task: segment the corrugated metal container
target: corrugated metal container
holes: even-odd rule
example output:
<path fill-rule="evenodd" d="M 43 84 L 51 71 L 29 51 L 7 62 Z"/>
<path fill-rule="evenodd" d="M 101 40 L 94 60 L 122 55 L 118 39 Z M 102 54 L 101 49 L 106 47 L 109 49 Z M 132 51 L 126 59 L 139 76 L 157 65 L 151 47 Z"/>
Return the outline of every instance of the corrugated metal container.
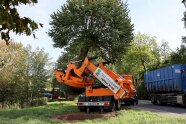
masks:
<path fill-rule="evenodd" d="M 186 64 L 178 64 L 170 66 L 169 66 L 162 68 L 147 72 L 144 75 L 144 79 L 145 85 L 147 89 L 148 92 L 150 93 L 167 92 L 165 93 L 172 92 L 185 92 L 186 90 Z"/>

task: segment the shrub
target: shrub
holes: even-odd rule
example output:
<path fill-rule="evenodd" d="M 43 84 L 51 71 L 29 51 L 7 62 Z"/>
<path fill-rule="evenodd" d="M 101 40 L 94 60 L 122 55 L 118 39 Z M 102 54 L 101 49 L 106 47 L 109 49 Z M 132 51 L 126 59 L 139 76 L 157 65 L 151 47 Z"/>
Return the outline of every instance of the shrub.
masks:
<path fill-rule="evenodd" d="M 15 103 L 11 104 L 10 102 L 2 102 L 4 103 L 0 103 L 0 109 L 6 109 L 4 110 L 13 109 L 17 109 L 21 108 L 21 105 L 19 103 Z"/>
<path fill-rule="evenodd" d="M 46 105 L 48 101 L 48 98 L 46 97 L 38 97 L 40 98 L 36 98 L 32 100 L 30 104 L 32 105 L 30 106 L 37 106 Z"/>

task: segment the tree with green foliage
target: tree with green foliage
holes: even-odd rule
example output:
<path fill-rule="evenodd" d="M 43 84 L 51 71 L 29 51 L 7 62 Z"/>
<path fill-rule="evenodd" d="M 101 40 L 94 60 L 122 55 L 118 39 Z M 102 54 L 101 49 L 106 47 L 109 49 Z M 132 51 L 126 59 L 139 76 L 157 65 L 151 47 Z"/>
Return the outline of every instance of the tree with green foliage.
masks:
<path fill-rule="evenodd" d="M 121 74 L 132 74 L 134 79 L 135 83 L 138 93 L 139 98 L 147 98 L 147 94 L 143 81 L 143 73 L 151 69 L 159 66 L 161 61 L 160 58 L 159 49 L 158 47 L 156 38 L 146 34 L 138 33 L 137 33 L 134 38 L 134 40 L 130 45 L 126 54 L 123 55 L 122 60 L 121 62 L 116 64 L 115 67 L 118 73 L 119 72 Z"/>
<path fill-rule="evenodd" d="M 130 45 L 128 48 L 128 49 L 127 53 L 123 55 L 122 61 L 116 65 L 117 69 L 119 73 L 132 73 L 134 76 L 139 74 L 139 72 L 144 72 L 153 67 L 151 66 L 159 65 L 160 61 L 160 56 L 158 47 L 157 42 L 155 37 L 152 37 L 146 34 L 143 34 L 139 33 L 135 35 L 134 40 Z"/>
<path fill-rule="evenodd" d="M 50 22 L 51 28 L 48 33 L 52 39 L 55 47 L 63 48 L 67 52 L 74 53 L 77 60 L 81 60 L 85 58 L 88 54 L 88 53 L 92 51 L 96 51 L 95 54 L 104 58 L 109 59 L 113 61 L 119 61 L 121 57 L 126 50 L 133 38 L 133 26 L 130 19 L 128 15 L 128 11 L 127 4 L 122 2 L 121 0 L 91 0 L 93 1 L 85 0 L 67 0 L 67 3 L 61 7 L 61 9 L 51 15 L 52 20 Z"/>
<path fill-rule="evenodd" d="M 26 53 L 26 72 L 26 77 L 28 85 L 29 97 L 33 99 L 35 97 L 41 96 L 41 94 L 43 91 L 49 78 L 51 77 L 52 73 L 51 69 L 51 65 L 50 60 L 47 53 L 44 52 L 44 49 L 42 49 L 36 48 L 33 52 L 31 46 L 27 46 L 25 49 Z"/>
<path fill-rule="evenodd" d="M 70 62 L 70 61 L 74 60 L 72 59 L 76 57 L 75 54 L 68 52 L 69 53 L 65 52 L 62 52 L 62 55 L 58 57 L 60 58 L 57 59 L 57 66 L 56 64 L 57 68 L 66 68 L 67 66 Z"/>
<path fill-rule="evenodd" d="M 25 92 L 22 92 L 22 87 L 24 87 L 24 78 L 23 80 L 24 72 L 24 68 L 25 66 L 24 63 L 23 64 L 25 56 L 23 46 L 19 43 L 13 43 L 13 42 L 8 46 L 2 41 L 0 41 L 0 102 L 3 102 L 8 101 L 12 103 L 15 102 L 17 102 L 21 96 L 19 95 Z"/>
<path fill-rule="evenodd" d="M 5 40 L 7 45 L 8 44 L 9 44 L 10 37 L 9 34 L 11 30 L 17 34 L 26 34 L 28 36 L 32 34 L 33 34 L 34 38 L 35 36 L 34 32 L 37 28 L 38 30 L 38 25 L 40 25 L 42 28 L 42 24 L 39 24 L 34 21 L 27 17 L 20 17 L 20 16 L 17 10 L 17 7 L 23 4 L 25 5 L 28 4 L 34 4 L 38 2 L 37 0 L 1 0 L 0 3 L 0 27 L 1 39 Z"/>
<path fill-rule="evenodd" d="M 161 59 L 161 63 L 167 63 L 169 61 L 170 55 L 172 51 L 170 47 L 168 42 L 166 41 L 162 41 L 162 42 L 160 46 L 159 51 Z"/>
<path fill-rule="evenodd" d="M 26 102 L 32 101 L 36 98 L 41 97 L 44 89 L 46 87 L 46 83 L 51 76 L 50 70 L 51 70 L 48 54 L 45 53 L 43 49 L 36 48 L 38 49 L 34 50 L 31 50 L 33 49 L 29 46 L 25 48 L 20 43 L 16 43 L 12 42 L 8 47 L 3 41 L 0 41 L 0 102 L 5 103 L 7 102 L 12 103 L 18 103 L 22 105 Z"/>
<path fill-rule="evenodd" d="M 182 44 L 179 49 L 178 47 L 177 50 L 171 53 L 170 60 L 170 62 L 168 63 L 173 64 L 185 64 L 186 62 L 186 43 L 182 43 Z"/>

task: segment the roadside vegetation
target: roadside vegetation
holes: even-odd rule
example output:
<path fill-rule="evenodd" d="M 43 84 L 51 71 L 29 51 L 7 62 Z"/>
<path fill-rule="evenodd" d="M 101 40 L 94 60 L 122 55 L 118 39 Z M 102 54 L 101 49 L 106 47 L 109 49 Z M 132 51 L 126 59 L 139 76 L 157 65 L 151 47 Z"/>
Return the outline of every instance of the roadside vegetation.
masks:
<path fill-rule="evenodd" d="M 12 42 L 8 47 L 5 43 L 5 42 L 0 40 L 0 109 L 5 108 L 9 108 L 13 107 L 11 105 L 15 107 L 22 107 L 33 106 L 45 103 L 46 105 L 46 99 L 42 98 L 44 90 L 47 86 L 47 83 L 50 82 L 51 70 L 52 68 L 50 67 L 51 63 L 47 53 L 44 52 L 44 49 L 36 48 L 38 49 L 33 50 L 31 46 L 29 45 L 26 47 L 22 47 L 24 46 L 20 43 Z"/>
<path fill-rule="evenodd" d="M 68 114 L 79 113 L 79 112 L 76 105 L 74 101 L 69 102 L 65 101 L 61 101 L 63 102 L 56 102 L 50 103 L 47 105 L 36 107 L 20 109 L 12 110 L 0 110 L 0 123 L 3 124 L 23 124 L 21 123 L 28 124 L 61 124 L 65 122 L 63 120 L 59 121 L 55 121 L 51 118 L 57 115 L 63 115 Z M 148 112 L 139 110 L 127 109 L 122 109 L 117 116 L 108 118 L 103 118 L 91 120 L 85 120 L 78 122 L 75 123 L 79 124 L 87 123 L 90 124 L 96 123 L 109 124 L 120 124 L 118 123 L 125 124 L 171 124 L 184 124 L 186 123 L 186 119 L 182 118 L 165 116 L 156 114 L 157 113 Z M 68 123 L 72 123 L 70 120 L 70 122 L 66 121 Z"/>

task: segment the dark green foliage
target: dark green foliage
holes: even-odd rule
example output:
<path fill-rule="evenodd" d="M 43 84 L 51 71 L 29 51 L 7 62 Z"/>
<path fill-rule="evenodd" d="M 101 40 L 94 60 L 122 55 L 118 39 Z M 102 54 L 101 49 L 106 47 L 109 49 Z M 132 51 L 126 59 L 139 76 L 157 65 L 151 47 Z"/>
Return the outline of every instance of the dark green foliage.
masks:
<path fill-rule="evenodd" d="M 178 47 L 177 50 L 171 53 L 170 62 L 168 63 L 173 64 L 185 64 L 186 62 L 186 45 L 184 44 L 182 44 L 179 49 Z"/>
<path fill-rule="evenodd" d="M 10 38 L 9 33 L 11 31 L 15 32 L 17 34 L 26 34 L 27 36 L 32 34 L 32 32 L 34 37 L 35 37 L 34 32 L 37 28 L 38 29 L 38 24 L 36 22 L 27 17 L 20 17 L 20 16 L 17 10 L 17 6 L 24 4 L 34 4 L 38 2 L 37 0 L 0 0 L 0 27 L 1 39 L 5 40 L 8 45 L 10 43 L 8 42 Z M 42 25 L 43 24 L 39 24 L 41 27 Z"/>
<path fill-rule="evenodd" d="M 65 53 L 66 52 L 62 53 L 62 55 L 58 58 L 57 62 L 57 66 L 56 64 L 57 68 L 66 69 L 68 64 L 71 62 L 69 61 L 73 61 L 74 56 L 75 58 L 75 53 L 68 52 L 67 54 L 67 52 Z"/>
<path fill-rule="evenodd" d="M 133 38 L 132 30 L 133 32 L 133 26 L 129 17 L 128 14 L 127 4 L 123 4 L 120 0 L 96 0 L 90 3 L 86 1 L 82 0 L 67 0 L 67 4 L 62 6 L 61 9 L 51 15 L 52 21 L 51 19 L 50 25 L 53 27 L 48 31 L 49 36 L 53 39 L 55 47 L 64 48 L 66 52 L 74 53 L 78 59 L 84 59 L 85 56 L 87 56 L 88 52 L 92 50 L 97 53 L 95 54 L 107 58 L 113 61 L 118 60 L 125 51 L 127 47 Z"/>
<path fill-rule="evenodd" d="M 137 98 L 140 99 L 148 99 L 148 95 L 147 90 L 144 84 L 145 83 L 142 83 L 136 87 L 137 89 Z"/>
<path fill-rule="evenodd" d="M 147 98 L 147 93 L 144 85 L 143 76 L 144 72 L 154 69 L 159 68 L 161 65 L 161 63 L 168 59 L 170 53 L 170 49 L 167 42 L 163 42 L 161 46 L 158 46 L 156 38 L 146 34 L 138 33 L 137 33 L 134 38 L 133 42 L 131 42 L 127 52 L 123 55 L 122 60 L 122 61 L 115 64 L 115 68 L 119 74 L 132 74 L 134 79 L 137 91 L 138 97 L 141 99 Z"/>

